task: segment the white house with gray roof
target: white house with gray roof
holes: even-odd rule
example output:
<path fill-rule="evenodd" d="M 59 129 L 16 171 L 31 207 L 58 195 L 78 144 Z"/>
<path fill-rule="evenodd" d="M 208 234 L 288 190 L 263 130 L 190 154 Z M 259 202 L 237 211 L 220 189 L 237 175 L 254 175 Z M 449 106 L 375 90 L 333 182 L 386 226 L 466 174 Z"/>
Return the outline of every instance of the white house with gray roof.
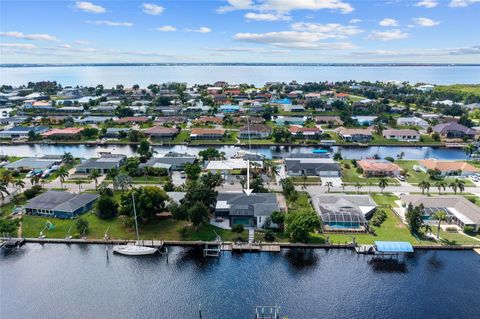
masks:
<path fill-rule="evenodd" d="M 339 164 L 334 161 L 330 158 L 305 158 L 285 158 L 285 169 L 288 176 L 301 176 L 305 175 L 310 176 L 335 177 L 340 176 L 341 169 Z"/>
<path fill-rule="evenodd" d="M 80 164 L 76 168 L 76 173 L 83 174 L 90 174 L 92 171 L 97 170 L 102 174 L 106 174 L 114 168 L 118 168 L 126 161 L 126 156 L 122 154 L 102 154 L 101 158 L 91 158 Z"/>
<path fill-rule="evenodd" d="M 274 211 L 284 211 L 286 208 L 281 208 L 277 199 L 277 194 L 273 193 L 253 193 L 249 196 L 242 192 L 218 192 L 217 201 L 215 209 L 215 217 L 228 219 L 230 226 L 237 224 L 241 224 L 247 227 L 252 227 L 261 228 Z"/>

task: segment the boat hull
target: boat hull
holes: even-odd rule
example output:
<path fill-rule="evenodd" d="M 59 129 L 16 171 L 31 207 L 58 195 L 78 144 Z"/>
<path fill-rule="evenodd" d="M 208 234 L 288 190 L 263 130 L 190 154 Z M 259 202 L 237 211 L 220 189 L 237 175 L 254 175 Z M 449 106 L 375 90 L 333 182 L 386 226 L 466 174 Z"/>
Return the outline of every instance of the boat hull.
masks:
<path fill-rule="evenodd" d="M 117 245 L 112 248 L 113 252 L 124 255 L 132 256 L 151 255 L 156 253 L 158 249 L 151 247 L 132 245 Z"/>

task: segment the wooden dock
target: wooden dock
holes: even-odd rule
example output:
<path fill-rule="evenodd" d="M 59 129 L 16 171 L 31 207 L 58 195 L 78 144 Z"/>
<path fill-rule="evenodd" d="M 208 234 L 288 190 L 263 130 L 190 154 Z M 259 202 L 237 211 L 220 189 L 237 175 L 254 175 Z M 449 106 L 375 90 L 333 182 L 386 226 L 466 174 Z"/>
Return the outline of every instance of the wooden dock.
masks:
<path fill-rule="evenodd" d="M 164 243 L 163 241 L 155 240 L 137 240 L 139 241 L 135 241 L 135 245 L 141 246 L 145 246 L 150 247 L 159 248 L 159 249 L 163 247 Z"/>
<path fill-rule="evenodd" d="M 232 247 L 231 251 L 242 252 L 280 252 L 281 248 L 280 245 L 276 244 L 265 244 L 245 243 L 234 243 L 230 246 Z"/>
<path fill-rule="evenodd" d="M 474 251 L 480 255 L 480 248 L 474 248 Z"/>

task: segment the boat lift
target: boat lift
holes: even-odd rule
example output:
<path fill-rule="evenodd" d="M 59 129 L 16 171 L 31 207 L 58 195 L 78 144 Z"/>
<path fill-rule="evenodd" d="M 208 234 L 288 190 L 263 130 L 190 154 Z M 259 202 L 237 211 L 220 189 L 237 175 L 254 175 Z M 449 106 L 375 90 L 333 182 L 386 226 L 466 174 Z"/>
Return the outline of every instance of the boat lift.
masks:
<path fill-rule="evenodd" d="M 214 242 L 211 242 L 205 243 L 205 247 L 203 250 L 203 256 L 206 257 L 220 257 L 221 251 L 222 241 L 221 236 L 220 236 L 214 231 L 215 235 L 216 233 L 216 238 Z"/>

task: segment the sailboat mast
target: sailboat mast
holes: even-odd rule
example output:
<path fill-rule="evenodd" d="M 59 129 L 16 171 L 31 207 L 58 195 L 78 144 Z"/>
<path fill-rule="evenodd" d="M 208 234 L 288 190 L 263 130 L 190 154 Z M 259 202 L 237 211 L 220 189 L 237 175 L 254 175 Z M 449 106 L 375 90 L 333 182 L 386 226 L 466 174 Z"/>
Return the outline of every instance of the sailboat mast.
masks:
<path fill-rule="evenodd" d="M 137 219 L 135 204 L 134 194 L 132 191 L 132 198 L 133 208 L 135 224 L 136 232 L 137 241 L 139 241 L 139 235 Z"/>

